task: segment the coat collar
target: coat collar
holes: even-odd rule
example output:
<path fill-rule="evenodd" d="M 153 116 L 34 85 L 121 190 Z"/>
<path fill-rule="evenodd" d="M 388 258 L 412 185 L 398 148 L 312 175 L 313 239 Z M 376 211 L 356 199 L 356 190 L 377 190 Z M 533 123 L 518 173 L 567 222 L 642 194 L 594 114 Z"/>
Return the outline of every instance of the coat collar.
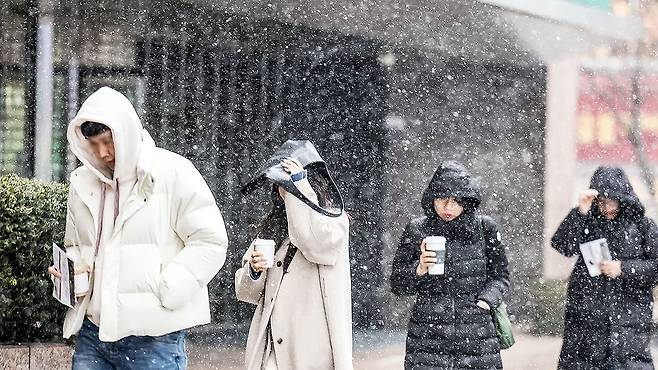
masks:
<path fill-rule="evenodd" d="M 454 220 L 448 222 L 443 220 L 437 215 L 428 216 L 426 222 L 427 231 L 454 239 L 465 240 L 470 240 L 480 232 L 480 226 L 478 223 L 479 218 L 475 211 L 466 211 Z"/>
<path fill-rule="evenodd" d="M 152 141 L 143 146 L 137 164 L 137 182 L 132 193 L 127 195 L 125 205 L 121 211 L 117 220 L 115 230 L 120 229 L 124 222 L 145 204 L 152 194 L 155 188 L 156 177 L 153 172 L 153 167 L 156 148 L 154 143 Z M 98 218 L 100 206 L 101 194 L 101 180 L 95 173 L 85 166 L 82 166 L 72 173 L 70 180 L 71 186 L 76 193 L 91 213 L 94 223 L 95 228 L 98 228 L 99 222 Z"/>

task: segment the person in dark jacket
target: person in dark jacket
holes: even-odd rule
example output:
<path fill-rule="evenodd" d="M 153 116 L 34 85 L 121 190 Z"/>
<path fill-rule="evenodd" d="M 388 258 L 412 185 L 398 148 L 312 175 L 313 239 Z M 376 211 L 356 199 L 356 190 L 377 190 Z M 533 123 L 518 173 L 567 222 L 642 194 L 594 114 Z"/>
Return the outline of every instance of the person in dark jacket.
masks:
<path fill-rule="evenodd" d="M 592 176 L 590 188 L 581 194 L 578 207 L 571 210 L 559 227 L 552 239 L 552 247 L 567 257 L 579 255 L 571 275 L 567 295 L 564 336 L 558 367 L 564 370 L 594 369 L 635 370 L 654 369 L 649 347 L 652 318 L 652 292 L 656 279 L 658 267 L 658 231 L 654 222 L 645 216 L 645 211 L 623 170 L 611 167 L 599 167 Z M 600 264 L 601 275 L 591 277 L 579 248 L 581 243 L 606 238 L 612 260 Z"/>
<path fill-rule="evenodd" d="M 461 164 L 448 160 L 440 165 L 423 195 L 421 201 L 425 216 L 412 221 L 407 225 L 394 258 L 390 282 L 393 293 L 397 295 L 417 295 L 409 323 L 406 346 L 405 369 L 502 369 L 499 344 L 490 310 L 500 305 L 509 285 L 508 263 L 500 234 L 494 221 L 487 216 L 479 216 L 476 212 L 481 200 L 480 194 L 472 178 Z M 424 240 L 427 236 L 442 236 L 447 238 L 444 275 L 429 275 L 428 270 L 437 260 L 435 252 L 426 250 Z"/>

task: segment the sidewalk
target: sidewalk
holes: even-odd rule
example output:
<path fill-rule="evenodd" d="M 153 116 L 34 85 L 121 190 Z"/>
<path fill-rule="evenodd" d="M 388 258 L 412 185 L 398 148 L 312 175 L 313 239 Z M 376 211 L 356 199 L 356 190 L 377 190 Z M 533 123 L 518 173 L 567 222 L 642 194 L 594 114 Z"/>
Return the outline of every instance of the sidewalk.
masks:
<path fill-rule="evenodd" d="M 369 333 L 355 333 L 354 360 L 355 370 L 396 370 L 403 369 L 404 355 L 404 332 L 371 332 Z M 538 337 L 526 335 L 517 335 L 517 342 L 512 349 L 503 351 L 504 369 L 509 370 L 554 370 L 556 365 L 562 339 L 555 337 Z M 209 345 L 190 345 L 188 349 L 190 370 L 217 370 L 242 369 L 243 348 L 215 345 Z"/>
<path fill-rule="evenodd" d="M 354 365 L 356 370 L 403 370 L 404 354 L 404 333 L 396 332 L 376 331 L 378 332 L 355 333 L 354 358 Z M 561 338 L 544 336 L 540 337 L 523 334 L 516 334 L 517 343 L 510 349 L 502 352 L 504 370 L 555 370 L 561 345 Z M 227 347 L 208 345 L 198 346 L 190 345 L 188 349 L 190 370 L 216 370 L 243 369 L 242 361 L 243 349 L 236 347 Z M 652 347 L 654 359 L 658 359 L 658 341 L 654 340 Z"/>

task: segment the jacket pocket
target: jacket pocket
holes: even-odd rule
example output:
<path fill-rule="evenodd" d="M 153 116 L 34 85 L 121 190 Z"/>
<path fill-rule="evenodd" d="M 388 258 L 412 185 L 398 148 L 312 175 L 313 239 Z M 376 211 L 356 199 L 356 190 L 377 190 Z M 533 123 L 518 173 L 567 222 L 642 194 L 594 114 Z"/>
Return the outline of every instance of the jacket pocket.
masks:
<path fill-rule="evenodd" d="M 493 325 L 492 311 L 484 309 L 477 305 L 477 300 L 478 299 L 474 298 L 466 302 L 466 307 L 467 311 L 464 313 L 467 315 L 471 315 L 470 321 L 476 323 L 490 323 Z"/>
<path fill-rule="evenodd" d="M 149 244 L 130 244 L 120 246 L 120 255 L 118 285 L 118 291 L 121 293 L 151 293 L 158 296 L 158 288 L 160 279 L 161 265 L 161 257 L 155 245 Z"/>
<path fill-rule="evenodd" d="M 76 247 L 78 254 L 79 259 L 74 262 L 74 268 L 76 273 L 79 273 L 83 271 L 87 268 L 91 268 L 94 264 L 95 254 L 95 247 L 90 245 L 80 245 Z M 68 253 L 68 247 L 67 250 Z"/>

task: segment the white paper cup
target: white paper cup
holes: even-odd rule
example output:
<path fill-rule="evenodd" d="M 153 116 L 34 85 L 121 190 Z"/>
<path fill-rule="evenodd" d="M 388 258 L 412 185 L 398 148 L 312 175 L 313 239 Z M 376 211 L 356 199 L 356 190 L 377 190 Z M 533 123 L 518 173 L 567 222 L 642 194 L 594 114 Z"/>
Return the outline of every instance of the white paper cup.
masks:
<path fill-rule="evenodd" d="M 254 250 L 257 251 L 262 252 L 267 260 L 267 265 L 263 267 L 269 268 L 273 267 L 274 263 L 275 241 L 267 239 L 256 239 L 254 242 Z"/>
<path fill-rule="evenodd" d="M 74 276 L 74 294 L 77 296 L 81 296 L 86 295 L 86 294 L 89 290 L 89 276 L 88 272 L 82 272 L 84 273 L 76 274 Z"/>
<path fill-rule="evenodd" d="M 442 236 L 429 236 L 424 239 L 425 245 L 426 250 L 436 252 L 437 263 L 430 265 L 427 272 L 431 275 L 441 275 L 445 274 L 445 266 L 446 244 L 446 238 Z"/>

